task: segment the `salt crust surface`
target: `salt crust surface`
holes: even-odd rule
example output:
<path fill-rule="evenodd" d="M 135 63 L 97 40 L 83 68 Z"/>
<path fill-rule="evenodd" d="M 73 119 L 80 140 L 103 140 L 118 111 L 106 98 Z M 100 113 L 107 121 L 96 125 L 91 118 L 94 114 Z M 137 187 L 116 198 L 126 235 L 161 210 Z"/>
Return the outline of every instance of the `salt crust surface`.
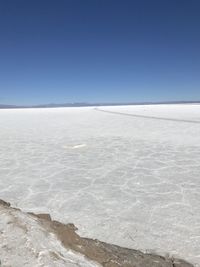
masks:
<path fill-rule="evenodd" d="M 122 246 L 138 249 L 152 251 L 163 254 L 168 253 L 200 266 L 200 172 L 200 105 L 146 105 L 137 106 L 74 108 L 11 110 L 0 110 L 0 198 L 10 202 L 15 206 L 27 211 L 32 211 L 37 213 L 46 212 L 51 214 L 53 218 L 65 223 L 73 222 L 79 229 L 79 233 L 84 236 L 95 238 Z"/>

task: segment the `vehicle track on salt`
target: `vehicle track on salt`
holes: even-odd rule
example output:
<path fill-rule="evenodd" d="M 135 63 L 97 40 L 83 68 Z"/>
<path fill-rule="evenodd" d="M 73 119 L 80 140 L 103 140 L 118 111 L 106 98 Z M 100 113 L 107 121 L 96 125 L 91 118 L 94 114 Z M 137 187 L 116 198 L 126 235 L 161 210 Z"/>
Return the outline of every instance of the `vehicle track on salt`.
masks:
<path fill-rule="evenodd" d="M 114 111 L 103 110 L 105 109 L 94 108 L 95 111 L 97 111 L 111 114 L 125 116 L 139 118 L 152 119 L 157 120 L 179 122 L 185 123 L 189 123 L 200 124 L 200 121 L 189 120 L 177 119 L 161 117 L 152 116 L 148 116 L 135 114 L 126 113 Z"/>

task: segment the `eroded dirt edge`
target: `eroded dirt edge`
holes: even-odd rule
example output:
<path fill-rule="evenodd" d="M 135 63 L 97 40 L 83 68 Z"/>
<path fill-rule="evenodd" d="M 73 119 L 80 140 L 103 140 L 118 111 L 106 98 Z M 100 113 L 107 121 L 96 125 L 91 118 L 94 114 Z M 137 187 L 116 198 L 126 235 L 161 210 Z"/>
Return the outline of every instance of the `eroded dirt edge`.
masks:
<path fill-rule="evenodd" d="M 38 218 L 39 223 L 44 227 L 50 232 L 54 233 L 61 242 L 65 248 L 70 249 L 83 255 L 89 259 L 94 261 L 105 267 L 193 267 L 193 265 L 183 260 L 169 257 L 165 257 L 153 254 L 144 253 L 138 250 L 124 248 L 114 245 L 103 242 L 96 239 L 95 240 L 79 236 L 75 231 L 78 230 L 74 224 L 64 224 L 54 220 L 52 220 L 50 214 L 42 214 L 26 213 L 32 216 Z M 0 206 L 10 209 L 17 209 L 12 207 L 11 207 L 10 203 L 0 200 Z M 18 209 L 16 210 L 22 211 Z"/>

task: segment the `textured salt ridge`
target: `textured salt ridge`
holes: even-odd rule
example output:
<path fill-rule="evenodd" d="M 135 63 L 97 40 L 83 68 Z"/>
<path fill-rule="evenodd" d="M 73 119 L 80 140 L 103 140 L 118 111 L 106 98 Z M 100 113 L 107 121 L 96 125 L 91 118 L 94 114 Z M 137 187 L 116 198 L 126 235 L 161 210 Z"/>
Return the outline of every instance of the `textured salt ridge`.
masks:
<path fill-rule="evenodd" d="M 152 267 L 193 267 L 193 265 L 183 260 L 174 258 L 167 257 L 163 257 L 158 255 L 152 254 L 146 254 L 138 250 L 129 249 L 110 244 L 96 240 L 85 238 L 80 237 L 76 232 L 77 228 L 72 224 L 63 224 L 57 221 L 52 220 L 50 214 L 41 214 L 27 213 L 28 216 L 32 216 L 38 219 L 38 223 L 42 225 L 49 233 L 54 233 L 61 242 L 65 248 L 69 249 L 85 256 L 89 259 L 98 263 L 102 266 L 107 267 Z M 0 206 L 9 209 L 18 210 L 19 212 L 23 212 L 19 209 L 11 208 L 10 203 L 0 200 Z"/>

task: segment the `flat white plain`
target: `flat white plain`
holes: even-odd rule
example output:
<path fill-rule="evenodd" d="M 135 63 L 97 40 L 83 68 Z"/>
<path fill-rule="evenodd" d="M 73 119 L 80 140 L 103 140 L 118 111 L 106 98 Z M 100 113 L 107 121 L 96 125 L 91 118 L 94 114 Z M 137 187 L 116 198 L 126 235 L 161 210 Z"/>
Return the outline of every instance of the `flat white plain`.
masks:
<path fill-rule="evenodd" d="M 65 223 L 72 222 L 78 227 L 81 235 L 131 248 L 157 252 L 163 254 L 167 253 L 182 258 L 200 266 L 200 105 L 191 105 L 154 105 L 76 108 L 38 109 L 0 110 L 0 198 L 10 202 L 15 206 L 27 211 L 50 213 L 53 218 Z"/>

